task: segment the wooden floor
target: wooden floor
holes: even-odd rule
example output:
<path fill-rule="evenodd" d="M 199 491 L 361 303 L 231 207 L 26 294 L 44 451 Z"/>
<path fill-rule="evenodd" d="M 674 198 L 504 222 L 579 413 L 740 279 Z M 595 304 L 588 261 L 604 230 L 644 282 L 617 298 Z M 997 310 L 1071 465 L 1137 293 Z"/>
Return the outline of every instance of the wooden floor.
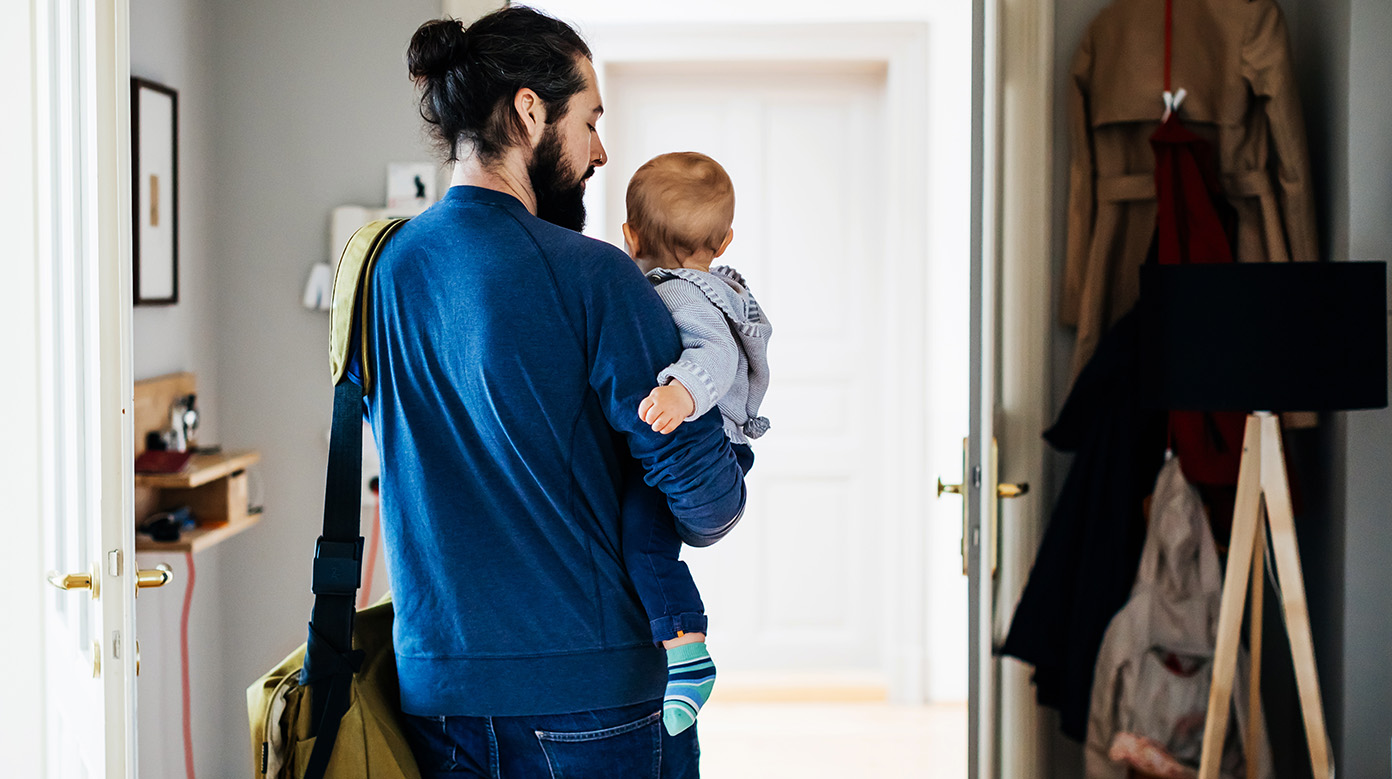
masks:
<path fill-rule="evenodd" d="M 898 777 L 957 779 L 966 775 L 967 712 L 965 704 L 940 704 L 925 706 L 900 706 L 882 702 L 799 702 L 793 703 L 722 701 L 718 690 L 713 700 L 702 709 L 699 720 L 702 776 L 711 779 L 750 779 L 770 777 L 796 777 L 800 779 Z"/>

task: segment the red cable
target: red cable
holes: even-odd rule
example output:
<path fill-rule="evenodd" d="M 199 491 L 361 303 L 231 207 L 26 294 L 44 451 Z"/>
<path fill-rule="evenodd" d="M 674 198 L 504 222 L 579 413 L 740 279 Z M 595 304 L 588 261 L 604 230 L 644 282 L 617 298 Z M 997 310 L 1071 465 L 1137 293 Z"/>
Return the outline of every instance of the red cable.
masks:
<path fill-rule="evenodd" d="M 374 492 L 376 498 L 374 505 L 374 517 L 370 540 L 368 557 L 366 561 L 363 586 L 359 593 L 358 607 L 360 610 L 367 607 L 372 588 L 372 583 L 378 551 L 380 536 L 380 493 Z"/>
<path fill-rule="evenodd" d="M 195 569 L 193 555 L 191 551 L 185 553 L 188 572 L 188 581 L 186 587 L 181 619 L 181 635 L 180 639 L 182 663 L 182 684 L 183 730 L 186 772 L 188 779 L 195 779 L 195 774 L 191 728 L 191 712 L 189 668 L 188 630 L 190 610 L 195 581 Z"/>
<path fill-rule="evenodd" d="M 1165 0 L 1165 33 L 1164 56 L 1164 89 L 1167 93 L 1171 90 L 1172 32 L 1172 6 L 1173 0 Z"/>

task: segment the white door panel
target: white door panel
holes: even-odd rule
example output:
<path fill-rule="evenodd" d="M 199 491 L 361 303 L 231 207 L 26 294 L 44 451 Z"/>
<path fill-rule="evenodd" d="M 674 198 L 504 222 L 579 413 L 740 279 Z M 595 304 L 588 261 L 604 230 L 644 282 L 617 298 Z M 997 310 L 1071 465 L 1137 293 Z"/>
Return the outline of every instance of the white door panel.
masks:
<path fill-rule="evenodd" d="M 38 403 L 33 448 L 39 461 L 41 548 L 34 551 L 54 580 L 77 573 L 91 577 L 83 589 L 71 581 L 67 591 L 43 585 L 43 695 L 33 714 L 43 722 L 42 757 L 45 777 L 135 777 L 134 722 L 133 505 L 132 384 L 130 350 L 130 211 L 127 10 L 125 0 L 41 0 L 33 4 L 33 110 L 35 247 L 21 262 L 30 263 L 35 281 L 37 328 L 16 335 L 32 338 Z"/>
<path fill-rule="evenodd" d="M 881 173 L 876 132 L 882 132 L 883 75 L 690 66 L 689 70 L 624 68 L 610 74 L 605 87 L 611 160 L 606 173 L 606 214 L 619 223 L 628 179 L 640 164 L 664 151 L 696 150 L 713 156 L 729 171 L 736 189 L 735 241 L 721 261 L 741 270 L 775 325 L 769 353 L 774 379 L 762 410 L 773 422 L 772 432 L 755 442 L 756 464 L 749 478 L 750 501 L 740 528 L 715 547 L 684 552 L 711 616 L 711 642 L 724 669 L 882 672 L 884 567 L 877 563 L 884 530 L 880 427 L 873 423 L 884 351 L 879 342 L 884 308 L 873 297 L 885 268 L 876 227 L 883 218 L 874 184 Z M 616 224 L 604 226 L 606 236 L 618 243 Z"/>
<path fill-rule="evenodd" d="M 970 649 L 969 777 L 1026 779 L 1047 774 L 1042 725 L 1026 666 L 993 657 L 993 646 L 1004 633 L 1033 560 L 1043 522 L 1040 489 L 1013 501 L 999 500 L 998 481 L 1041 482 L 1043 446 L 1037 437 L 1048 421 L 1047 366 L 1051 321 L 1050 272 L 1051 121 L 1052 1 L 973 0 L 972 221 L 970 423 L 967 482 Z M 998 440 L 1000 460 L 993 454 Z"/>

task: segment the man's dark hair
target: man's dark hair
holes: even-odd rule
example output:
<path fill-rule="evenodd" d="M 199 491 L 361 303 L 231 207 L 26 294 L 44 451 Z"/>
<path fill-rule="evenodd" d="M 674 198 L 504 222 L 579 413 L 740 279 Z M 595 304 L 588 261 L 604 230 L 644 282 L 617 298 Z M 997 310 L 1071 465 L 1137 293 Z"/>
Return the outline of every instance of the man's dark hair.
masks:
<path fill-rule="evenodd" d="M 461 145 L 469 148 L 486 164 L 496 161 L 509 146 L 525 141 L 525 130 L 512 105 L 518 89 L 531 88 L 545 104 L 548 124 L 563 117 L 568 107 L 568 99 L 584 89 L 585 83 L 577 58 L 593 59 L 589 48 L 576 31 L 564 22 L 528 7 L 516 6 L 489 13 L 465 28 L 458 20 L 447 19 L 427 21 L 414 33 L 407 55 L 410 76 L 422 90 L 420 109 L 423 119 L 432 126 L 432 133 L 450 163 L 459 159 Z"/>

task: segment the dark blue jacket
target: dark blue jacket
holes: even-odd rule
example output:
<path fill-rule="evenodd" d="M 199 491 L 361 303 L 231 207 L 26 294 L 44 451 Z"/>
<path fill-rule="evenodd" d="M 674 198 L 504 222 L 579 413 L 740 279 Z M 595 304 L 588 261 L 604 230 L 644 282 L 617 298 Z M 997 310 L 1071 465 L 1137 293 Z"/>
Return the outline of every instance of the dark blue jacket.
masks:
<path fill-rule="evenodd" d="M 677 359 L 682 347 L 668 311 L 634 263 L 615 247 L 541 221 L 508 194 L 472 187 L 452 187 L 442 201 L 398 230 L 380 257 L 371 283 L 368 337 L 376 378 L 366 403 L 381 458 L 382 518 L 396 612 L 394 634 L 404 710 L 419 715 L 517 715 L 562 713 L 632 704 L 661 697 L 665 681 L 664 653 L 650 641 L 647 619 L 622 564 L 619 508 L 624 462 L 636 457 L 650 482 L 666 494 L 684 540 L 697 546 L 712 543 L 728 531 L 744 507 L 743 478 L 714 411 L 666 436 L 653 433 L 636 412 L 661 369 Z"/>

